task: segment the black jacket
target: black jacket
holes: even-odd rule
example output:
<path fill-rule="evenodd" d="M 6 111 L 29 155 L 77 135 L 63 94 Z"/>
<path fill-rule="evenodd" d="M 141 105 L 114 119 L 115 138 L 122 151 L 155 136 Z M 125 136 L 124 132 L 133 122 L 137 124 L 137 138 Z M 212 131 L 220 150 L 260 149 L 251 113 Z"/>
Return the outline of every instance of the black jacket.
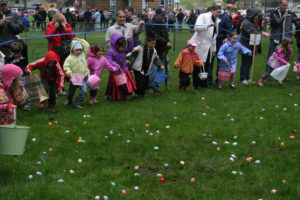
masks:
<path fill-rule="evenodd" d="M 281 41 L 283 35 L 279 33 L 287 32 L 291 32 L 293 27 L 292 25 L 293 23 L 295 24 L 297 17 L 292 11 L 287 10 L 287 12 L 289 16 L 285 20 L 280 16 L 284 14 L 281 14 L 279 9 L 276 10 L 272 12 L 271 11 L 270 19 L 271 35 L 271 39 Z M 288 33 L 284 35 L 292 38 L 292 33 Z"/>
<path fill-rule="evenodd" d="M 295 22 L 296 29 L 297 31 L 295 35 L 296 40 L 298 49 L 300 50 L 300 18 L 298 18 Z"/>
<path fill-rule="evenodd" d="M 158 53 L 159 57 L 160 56 L 167 50 L 167 44 L 170 40 L 169 41 L 169 36 L 167 26 L 159 25 L 146 25 L 146 36 L 148 37 L 150 36 L 156 38 L 156 49 Z M 163 22 L 156 21 L 154 17 L 153 20 L 149 23 L 154 24 L 162 24 Z"/>

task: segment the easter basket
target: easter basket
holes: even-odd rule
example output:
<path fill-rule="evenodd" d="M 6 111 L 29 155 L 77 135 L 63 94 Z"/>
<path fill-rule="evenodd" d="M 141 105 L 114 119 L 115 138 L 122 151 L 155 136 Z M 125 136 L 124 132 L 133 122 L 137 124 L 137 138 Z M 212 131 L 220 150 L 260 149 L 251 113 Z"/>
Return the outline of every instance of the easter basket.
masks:
<path fill-rule="evenodd" d="M 73 73 L 70 75 L 70 79 L 73 85 L 78 86 L 82 86 L 84 81 L 84 76 L 83 74 Z"/>
<path fill-rule="evenodd" d="M 119 86 L 123 85 L 127 83 L 127 79 L 125 73 L 121 73 L 121 74 L 113 76 L 113 78 L 117 86 Z"/>
<path fill-rule="evenodd" d="M 28 132 L 30 128 L 30 127 L 25 126 L 11 125 L 0 125 L 0 154 L 13 155 L 22 155 L 24 151 L 26 143 Z"/>
<path fill-rule="evenodd" d="M 159 72 L 156 72 L 154 82 L 158 84 L 163 84 L 165 81 L 167 77 L 168 76 L 164 74 Z"/>
<path fill-rule="evenodd" d="M 206 80 L 208 76 L 208 74 L 209 73 L 205 72 L 205 70 L 204 66 L 201 66 L 200 69 L 200 73 L 198 75 L 201 81 L 202 80 Z"/>
<path fill-rule="evenodd" d="M 220 66 L 218 74 L 218 79 L 222 81 L 228 81 L 230 77 L 231 73 L 231 68 L 229 63 L 227 62 L 229 61 L 222 61 L 220 64 Z"/>

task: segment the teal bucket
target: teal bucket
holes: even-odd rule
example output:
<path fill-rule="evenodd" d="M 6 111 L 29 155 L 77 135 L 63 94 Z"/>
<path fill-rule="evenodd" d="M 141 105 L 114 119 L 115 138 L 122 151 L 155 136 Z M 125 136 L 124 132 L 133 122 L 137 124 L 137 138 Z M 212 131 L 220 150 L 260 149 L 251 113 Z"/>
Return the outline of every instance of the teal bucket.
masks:
<path fill-rule="evenodd" d="M 0 154 L 13 155 L 22 155 L 24 151 L 28 133 L 30 127 L 25 126 L 11 125 L 0 125 Z"/>

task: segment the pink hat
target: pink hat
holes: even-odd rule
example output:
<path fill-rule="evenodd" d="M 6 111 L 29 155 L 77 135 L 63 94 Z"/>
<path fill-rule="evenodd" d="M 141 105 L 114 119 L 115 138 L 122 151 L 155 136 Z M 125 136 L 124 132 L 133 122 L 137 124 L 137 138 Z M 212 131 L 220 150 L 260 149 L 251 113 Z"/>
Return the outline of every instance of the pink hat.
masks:
<path fill-rule="evenodd" d="M 83 49 L 83 47 L 81 43 L 80 42 L 76 42 L 73 48 L 74 52 L 75 51 L 78 49 Z"/>
<path fill-rule="evenodd" d="M 87 85 L 90 89 L 95 90 L 97 89 L 101 81 L 99 77 L 96 75 L 91 75 L 88 77 L 87 84 Z"/>
<path fill-rule="evenodd" d="M 19 67 L 13 64 L 8 64 L 4 65 L 1 71 L 2 75 L 2 80 L 4 84 L 5 88 L 9 88 L 10 87 L 13 80 L 17 77 L 22 75 L 23 73 L 22 69 Z"/>
<path fill-rule="evenodd" d="M 187 45 L 190 45 L 196 47 L 197 45 L 197 44 L 194 40 L 190 39 L 192 40 L 188 40 Z"/>

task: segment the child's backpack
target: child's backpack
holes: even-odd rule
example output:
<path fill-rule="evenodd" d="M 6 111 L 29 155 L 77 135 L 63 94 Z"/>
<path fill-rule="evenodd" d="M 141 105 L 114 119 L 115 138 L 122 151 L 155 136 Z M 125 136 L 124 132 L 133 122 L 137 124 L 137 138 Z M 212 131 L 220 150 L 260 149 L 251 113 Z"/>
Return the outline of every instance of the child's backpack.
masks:
<path fill-rule="evenodd" d="M 230 65 L 228 61 L 222 61 L 220 64 L 218 75 L 218 79 L 222 81 L 228 81 L 230 77 L 231 73 L 231 69 Z"/>

